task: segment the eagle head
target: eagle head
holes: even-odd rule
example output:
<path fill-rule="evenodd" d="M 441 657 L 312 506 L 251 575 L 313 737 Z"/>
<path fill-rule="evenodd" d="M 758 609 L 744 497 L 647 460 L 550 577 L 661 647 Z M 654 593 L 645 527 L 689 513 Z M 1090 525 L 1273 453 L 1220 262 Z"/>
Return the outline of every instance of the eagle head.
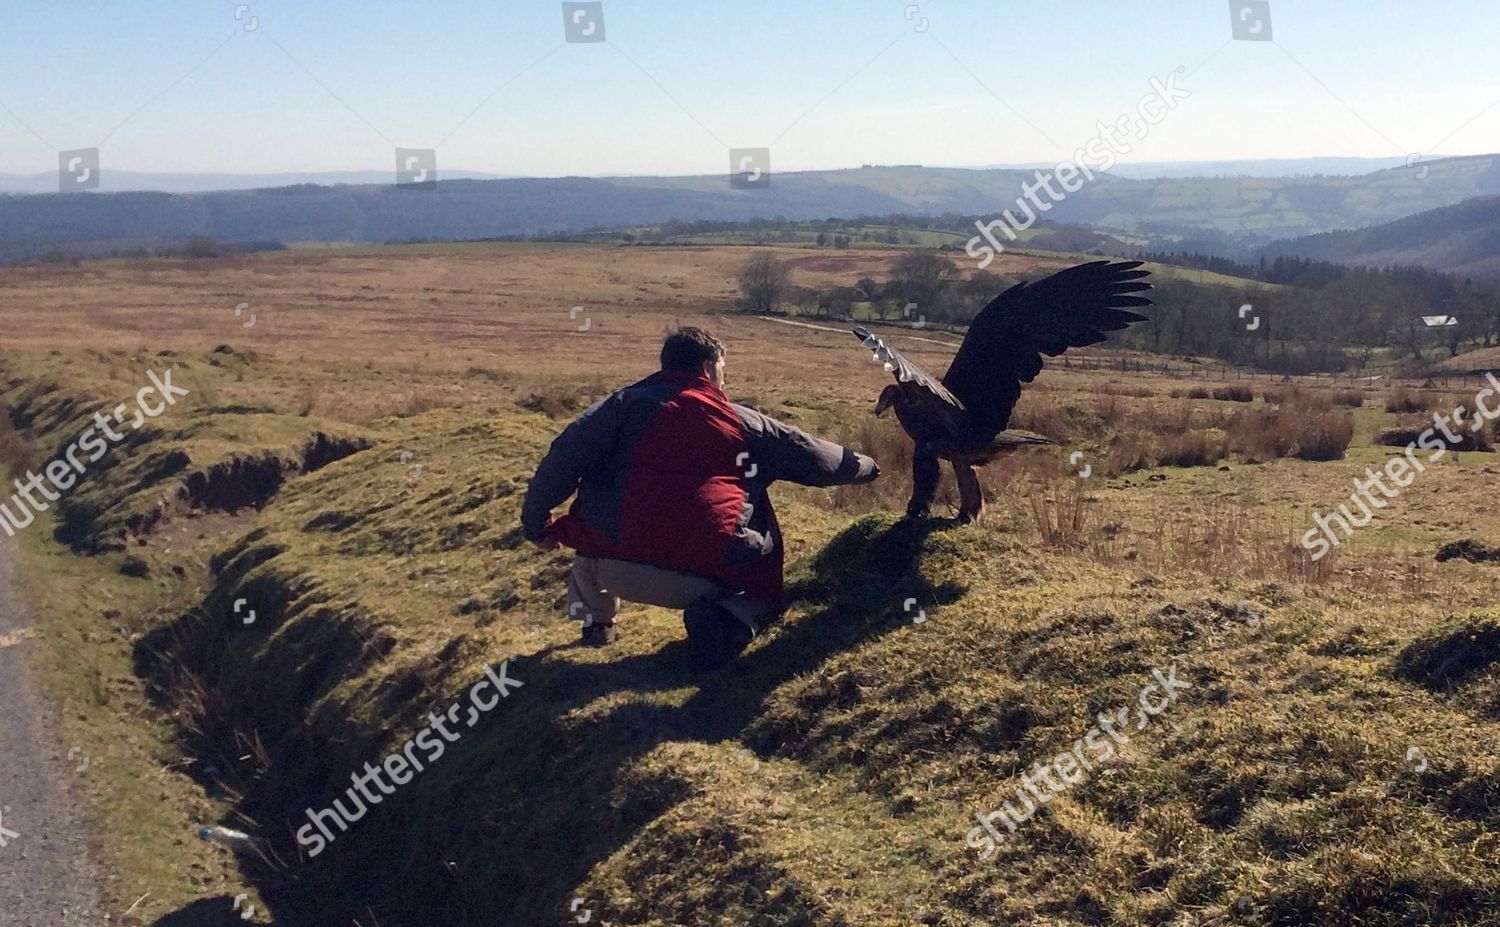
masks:
<path fill-rule="evenodd" d="M 884 388 L 880 395 L 873 411 L 876 416 L 880 416 L 889 408 L 897 404 L 901 397 L 901 391 L 899 386 L 892 384 Z"/>

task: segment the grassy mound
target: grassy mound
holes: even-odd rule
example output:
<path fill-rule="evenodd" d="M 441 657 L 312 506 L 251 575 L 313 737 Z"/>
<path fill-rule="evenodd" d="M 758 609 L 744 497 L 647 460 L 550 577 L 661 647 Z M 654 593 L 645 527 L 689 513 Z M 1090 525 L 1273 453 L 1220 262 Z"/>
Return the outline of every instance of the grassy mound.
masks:
<path fill-rule="evenodd" d="M 1472 563 L 1500 562 L 1500 548 L 1489 547 L 1473 539 L 1463 539 L 1444 544 L 1435 555 L 1435 559 L 1440 562 L 1444 562 L 1460 558 Z"/>
<path fill-rule="evenodd" d="M 358 429 L 255 406 L 214 406 L 201 399 L 165 409 L 158 418 L 142 418 L 132 427 L 135 391 L 150 383 L 147 372 L 172 372 L 178 384 L 197 383 L 203 374 L 227 363 L 220 355 L 207 362 L 161 356 L 105 365 L 81 365 L 66 376 L 66 389 L 56 375 L 13 363 L 0 384 L 0 407 L 12 428 L 30 440 L 25 467 L 41 471 L 49 462 L 65 460 L 70 447 L 86 467 L 76 488 L 57 503 L 57 537 L 82 553 L 124 549 L 129 538 L 151 533 L 165 519 L 187 511 L 233 511 L 265 505 L 289 476 L 310 471 L 372 446 L 372 440 Z M 124 438 L 94 462 L 76 449 L 86 432 L 101 436 L 95 414 L 109 415 L 123 403 L 126 423 L 110 425 Z M 239 375 L 253 361 L 230 355 Z"/>
<path fill-rule="evenodd" d="M 176 712 L 191 774 L 272 845 L 272 863 L 245 869 L 279 918 L 308 923 L 552 924 L 589 910 L 592 922 L 622 925 L 1168 924 L 1395 925 L 1492 923 L 1500 913 L 1500 863 L 1495 852 L 1500 766 L 1490 749 L 1500 715 L 1488 693 L 1496 612 L 1480 610 L 1456 628 L 1450 615 L 1412 606 L 1395 622 L 1361 582 L 1323 588 L 1144 569 L 1041 548 L 1033 525 L 998 503 L 985 526 L 900 523 L 884 512 L 850 518 L 822 491 L 774 490 L 790 547 L 792 607 L 726 672 L 705 676 L 688 672 L 679 615 L 629 606 L 617 647 L 584 650 L 558 607 L 569 556 L 527 546 L 518 532 L 520 496 L 558 423 L 518 407 L 438 409 L 353 430 L 222 401 L 164 424 L 94 487 L 90 536 L 100 547 L 168 482 L 268 453 L 287 463 L 281 484 L 214 554 L 204 592 L 134 641 L 135 666 L 161 707 Z M 395 753 L 501 663 L 520 687 L 461 731 L 443 754 L 312 856 L 295 834 L 350 787 L 350 775 Z M 985 846 L 978 817 L 999 809 L 1099 729 L 1112 718 L 1111 749 L 1069 775 L 1002 841 Z M 88 402 L 27 395 L 33 376 L 7 394 L 27 426 L 41 448 L 64 437 Z M 319 433 L 374 442 L 377 448 L 308 467 Z M 155 575 L 168 575 L 172 552 L 145 544 Z M 1448 684 L 1457 655 L 1469 669 L 1456 696 Z M 218 366 L 204 374 L 228 395 L 233 374 Z M 173 475 L 143 480 L 146 458 Z M 1183 686 L 1161 706 L 1163 676 Z M 1167 492 L 1144 480 L 1118 493 Z"/>
<path fill-rule="evenodd" d="M 325 803 L 364 762 L 377 762 L 503 656 L 526 685 L 434 767 L 298 871 L 317 899 L 292 891 L 297 911 L 315 902 L 348 917 L 355 899 L 385 920 L 538 922 L 580 898 L 610 924 L 674 924 L 704 916 L 755 924 L 949 922 L 1172 923 L 1185 906 L 1205 916 L 1299 924 L 1474 922 L 1492 910 L 1496 867 L 1472 846 L 1475 824 L 1493 828 L 1493 763 L 1412 775 L 1402 745 L 1458 724 L 1477 732 L 1489 721 L 1451 715 L 1380 665 L 1390 642 L 1336 647 L 1322 637 L 1317 606 L 1269 588 L 1252 609 L 1154 583 L 1069 558 L 1039 560 L 1015 530 L 898 525 L 888 517 L 860 518 L 797 567 L 794 609 L 727 674 L 704 679 L 686 673 L 675 616 L 655 612 L 627 617 L 628 645 L 616 652 L 570 648 L 571 628 L 545 624 L 566 558 L 534 553 L 515 537 L 515 464 L 540 450 L 541 422 L 475 425 L 437 415 L 410 436 L 432 461 L 415 482 L 399 467 L 332 466 L 285 495 L 219 566 L 218 595 L 267 602 L 267 626 L 195 661 L 225 703 L 218 715 L 265 754 L 242 774 L 252 819 L 281 822 L 282 855 L 294 859 L 297 811 Z M 978 813 L 998 808 L 1027 770 L 1061 752 L 1171 666 L 1190 687 L 1159 723 L 1133 730 L 1115 758 L 1053 801 L 989 859 L 967 842 Z M 341 531 L 310 526 L 337 501 Z"/>
<path fill-rule="evenodd" d="M 1488 672 L 1500 659 L 1500 622 L 1488 617 L 1471 617 L 1452 626 L 1414 641 L 1399 654 L 1397 668 L 1401 676 L 1436 692 L 1452 692 L 1465 686 L 1478 677 Z"/>

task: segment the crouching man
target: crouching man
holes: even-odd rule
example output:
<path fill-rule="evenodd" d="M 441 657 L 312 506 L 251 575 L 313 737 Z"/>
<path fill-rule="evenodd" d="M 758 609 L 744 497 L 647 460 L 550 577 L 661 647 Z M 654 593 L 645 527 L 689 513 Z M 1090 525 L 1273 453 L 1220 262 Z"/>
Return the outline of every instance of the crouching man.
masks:
<path fill-rule="evenodd" d="M 569 616 L 583 620 L 583 643 L 600 646 L 616 640 L 615 616 L 620 599 L 682 610 L 694 665 L 698 669 L 714 669 L 732 660 L 782 607 L 783 544 L 766 489 L 778 479 L 817 487 L 869 482 L 880 473 L 875 461 L 729 401 L 723 390 L 724 347 L 701 328 L 682 327 L 669 334 L 661 350 L 661 371 L 594 404 L 556 438 L 530 483 L 521 512 L 525 537 L 545 549 L 563 545 L 577 551 L 566 590 Z M 570 511 L 553 520 L 550 513 L 576 492 Z"/>

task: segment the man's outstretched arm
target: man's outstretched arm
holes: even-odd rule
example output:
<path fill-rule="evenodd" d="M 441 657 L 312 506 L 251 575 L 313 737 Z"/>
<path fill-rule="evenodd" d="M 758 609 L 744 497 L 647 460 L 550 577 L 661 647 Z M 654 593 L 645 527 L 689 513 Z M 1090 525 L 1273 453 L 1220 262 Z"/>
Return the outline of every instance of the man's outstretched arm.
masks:
<path fill-rule="evenodd" d="M 618 401 L 612 395 L 589 408 L 554 440 L 531 480 L 522 505 L 522 521 L 524 536 L 533 543 L 542 543 L 552 510 L 572 496 L 585 475 L 606 463 L 615 446 L 618 430 Z"/>
<path fill-rule="evenodd" d="M 767 481 L 784 480 L 810 486 L 824 487 L 871 482 L 880 474 L 879 467 L 873 459 L 832 442 L 808 434 L 801 430 L 744 407 L 735 406 L 746 426 L 749 456 L 747 465 L 754 464 L 757 468 L 756 476 Z"/>

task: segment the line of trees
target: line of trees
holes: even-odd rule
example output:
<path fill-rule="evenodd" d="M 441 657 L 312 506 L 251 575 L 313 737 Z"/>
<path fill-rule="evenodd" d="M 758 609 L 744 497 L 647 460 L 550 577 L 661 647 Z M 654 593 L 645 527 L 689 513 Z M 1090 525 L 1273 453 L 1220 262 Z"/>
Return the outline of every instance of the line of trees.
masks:
<path fill-rule="evenodd" d="M 1158 274 L 1147 321 L 1113 337 L 1115 344 L 1166 355 L 1210 357 L 1283 373 L 1338 372 L 1364 368 L 1382 350 L 1421 363 L 1443 354 L 1454 357 L 1463 349 L 1500 345 L 1500 284 L 1457 279 L 1429 270 L 1379 271 L 1290 259 L 1243 266 L 1217 258 L 1179 260 L 1172 263 L 1201 264 L 1202 269 L 1267 282 L 1276 286 L 1237 285 Z M 865 276 L 852 285 L 818 289 L 799 286 L 792 281 L 789 265 L 768 252 L 755 255 L 744 265 L 739 279 L 744 309 L 767 314 L 794 308 L 798 314 L 832 319 L 850 318 L 859 306 L 876 318 L 965 325 L 995 296 L 1024 279 L 981 271 L 968 274 L 943 251 L 911 249 L 896 260 L 884 282 Z M 1423 316 L 1456 316 L 1458 325 L 1430 327 Z"/>
<path fill-rule="evenodd" d="M 17 263 L 23 264 L 75 266 L 83 261 L 106 258 L 140 260 L 153 258 L 190 259 L 203 259 L 233 256 L 268 251 L 286 250 L 287 245 L 278 241 L 231 242 L 218 240 L 205 236 L 192 236 L 184 240 L 150 241 L 122 244 L 116 241 L 93 243 L 67 248 L 51 248 Z M 4 251 L 0 248 L 0 263 L 4 263 Z"/>
<path fill-rule="evenodd" d="M 1155 339 L 1175 353 L 1204 353 L 1239 362 L 1259 361 L 1264 366 L 1315 364 L 1308 371 L 1363 367 L 1382 348 L 1419 362 L 1437 355 L 1457 356 L 1463 350 L 1500 346 L 1500 283 L 1458 277 L 1425 268 L 1365 269 L 1285 256 L 1248 265 L 1206 255 L 1157 255 L 1152 260 L 1277 284 L 1277 288 L 1241 289 L 1243 301 L 1226 307 L 1222 295 L 1214 301 L 1210 295 L 1225 288 L 1198 286 L 1186 281 L 1158 281 Z M 1248 303 L 1261 322 L 1251 333 L 1259 336 L 1260 346 L 1222 340 L 1224 328 L 1246 330 L 1247 322 L 1238 321 L 1238 307 Z M 1448 315 L 1457 320 L 1454 325 L 1428 326 L 1423 318 Z"/>

